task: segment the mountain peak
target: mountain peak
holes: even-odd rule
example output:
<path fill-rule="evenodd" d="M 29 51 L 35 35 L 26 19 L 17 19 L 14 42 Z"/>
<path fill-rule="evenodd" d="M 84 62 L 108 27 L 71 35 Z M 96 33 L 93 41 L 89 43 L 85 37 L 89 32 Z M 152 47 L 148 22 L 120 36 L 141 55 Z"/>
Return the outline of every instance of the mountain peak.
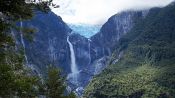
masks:
<path fill-rule="evenodd" d="M 173 1 L 168 5 L 170 6 L 174 6 L 175 4 L 175 0 Z"/>

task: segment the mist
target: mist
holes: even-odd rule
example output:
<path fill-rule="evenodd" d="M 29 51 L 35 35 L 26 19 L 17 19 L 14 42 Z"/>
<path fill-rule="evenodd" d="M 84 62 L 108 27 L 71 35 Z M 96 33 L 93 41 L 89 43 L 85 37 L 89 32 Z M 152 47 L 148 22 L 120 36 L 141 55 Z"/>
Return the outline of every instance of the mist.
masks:
<path fill-rule="evenodd" d="M 73 24 L 81 24 L 79 23 L 86 24 L 94 24 L 98 25 L 102 24 L 107 21 L 107 19 L 113 15 L 118 13 L 122 11 L 129 10 L 135 10 L 148 9 L 154 7 L 162 7 L 167 5 L 174 0 L 53 0 L 54 3 L 60 5 L 60 8 L 52 8 L 52 11 L 58 15 L 62 17 L 65 22 Z"/>

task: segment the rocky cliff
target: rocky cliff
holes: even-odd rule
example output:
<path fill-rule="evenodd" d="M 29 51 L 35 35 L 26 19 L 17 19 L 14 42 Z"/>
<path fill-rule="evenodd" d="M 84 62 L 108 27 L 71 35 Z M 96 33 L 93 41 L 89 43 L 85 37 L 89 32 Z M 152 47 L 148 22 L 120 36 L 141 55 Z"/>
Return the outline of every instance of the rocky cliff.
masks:
<path fill-rule="evenodd" d="M 130 11 L 122 12 L 113 16 L 104 24 L 100 30 L 100 32 L 95 35 L 91 37 L 91 41 L 92 45 L 93 48 L 91 52 L 92 52 L 91 58 L 94 60 L 101 60 L 105 57 L 107 57 L 107 59 L 102 61 L 105 63 L 104 64 L 100 64 L 100 68 L 103 69 L 104 69 L 105 65 L 111 62 L 107 62 L 117 46 L 116 44 L 120 39 L 120 38 L 128 33 L 134 26 L 137 22 L 139 20 L 145 18 L 145 17 L 149 11 L 150 10 L 145 10 L 143 11 Z M 119 54 L 117 56 L 116 54 L 116 59 L 111 59 L 115 62 L 116 61 L 119 56 L 120 58 L 120 54 Z M 96 63 L 95 65 L 97 65 Z"/>
<path fill-rule="evenodd" d="M 33 19 L 28 21 L 24 21 L 22 22 L 24 27 L 32 27 L 38 30 L 36 31 L 33 40 L 33 42 L 29 42 L 29 41 L 25 39 L 24 42 L 25 42 L 25 46 L 26 54 L 28 59 L 28 63 L 31 65 L 37 66 L 41 73 L 45 73 L 45 68 L 50 64 L 61 67 L 65 72 L 69 72 L 69 67 L 64 66 L 66 65 L 68 66 L 70 61 L 69 58 L 68 46 L 66 42 L 66 39 L 68 35 L 71 31 L 69 27 L 62 21 L 61 17 L 56 16 L 54 13 L 50 12 L 49 13 L 35 12 L 35 15 Z"/>
<path fill-rule="evenodd" d="M 82 94 L 83 89 L 89 82 L 93 76 L 98 74 L 110 63 L 109 61 L 113 51 L 116 46 L 116 42 L 123 36 L 132 29 L 133 26 L 137 23 L 136 19 L 141 19 L 145 17 L 148 11 L 127 11 L 113 16 L 104 24 L 99 32 L 90 38 L 86 38 L 80 35 L 73 32 L 60 17 L 51 12 L 47 13 L 37 12 L 35 16 L 32 20 L 28 21 L 23 21 L 22 23 L 24 27 L 33 27 L 37 29 L 37 31 L 34 36 L 33 42 L 30 42 L 24 38 L 25 49 L 25 53 L 28 61 L 28 65 L 32 66 L 35 71 L 44 74 L 47 67 L 47 65 L 51 64 L 59 67 L 63 69 L 64 74 L 68 75 L 68 83 L 71 88 L 76 91 L 80 94 Z M 77 68 L 77 81 L 76 83 L 71 80 L 74 74 L 72 74 L 72 57 L 75 61 L 74 64 Z M 70 48 L 73 48 L 74 57 L 71 56 Z M 68 44 L 68 36 L 70 41 Z M 114 61 L 118 58 L 118 54 L 117 56 Z M 69 47 L 71 43 L 72 47 Z M 18 41 L 21 42 L 21 40 Z"/>

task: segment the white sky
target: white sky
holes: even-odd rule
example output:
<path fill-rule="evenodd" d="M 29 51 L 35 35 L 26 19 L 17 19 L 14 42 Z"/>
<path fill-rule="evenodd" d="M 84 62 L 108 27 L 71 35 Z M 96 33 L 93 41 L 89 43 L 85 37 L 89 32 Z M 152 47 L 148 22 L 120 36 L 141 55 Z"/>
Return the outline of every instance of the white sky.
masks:
<path fill-rule="evenodd" d="M 52 9 L 53 12 L 62 17 L 65 22 L 69 23 L 78 24 L 76 23 L 91 24 L 102 24 L 107 21 L 108 18 L 115 14 L 124 10 L 131 9 L 143 9 L 153 7 L 164 6 L 168 4 L 174 0 L 53 0 L 54 3 L 60 5 L 60 8 Z"/>

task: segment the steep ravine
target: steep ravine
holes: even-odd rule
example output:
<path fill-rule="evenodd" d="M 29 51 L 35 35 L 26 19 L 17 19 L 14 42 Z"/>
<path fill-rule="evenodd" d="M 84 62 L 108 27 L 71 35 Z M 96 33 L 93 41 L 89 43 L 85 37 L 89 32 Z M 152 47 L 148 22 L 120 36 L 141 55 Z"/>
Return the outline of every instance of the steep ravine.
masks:
<path fill-rule="evenodd" d="M 28 40 L 24 39 L 23 43 L 25 44 L 25 51 L 28 63 L 28 65 L 32 65 L 36 73 L 40 73 L 44 76 L 47 66 L 50 64 L 60 67 L 63 71 L 65 75 L 68 75 L 68 82 L 69 86 L 72 90 L 76 91 L 78 95 L 81 95 L 84 89 L 91 79 L 95 75 L 99 74 L 110 62 L 112 53 L 116 46 L 116 42 L 123 36 L 130 31 L 137 21 L 134 19 L 141 19 L 145 17 L 147 11 L 127 11 L 113 16 L 103 25 L 99 32 L 90 38 L 84 37 L 76 33 L 72 33 L 72 30 L 62 21 L 61 17 L 56 16 L 54 13 L 50 12 L 48 14 L 40 12 L 36 12 L 35 16 L 32 20 L 28 21 L 23 21 L 23 26 L 32 27 L 38 29 L 34 36 L 33 42 L 29 42 Z M 121 57 L 118 56 L 120 55 L 116 55 L 116 58 L 112 59 L 114 61 Z M 74 82 L 71 82 L 73 78 Z"/>

